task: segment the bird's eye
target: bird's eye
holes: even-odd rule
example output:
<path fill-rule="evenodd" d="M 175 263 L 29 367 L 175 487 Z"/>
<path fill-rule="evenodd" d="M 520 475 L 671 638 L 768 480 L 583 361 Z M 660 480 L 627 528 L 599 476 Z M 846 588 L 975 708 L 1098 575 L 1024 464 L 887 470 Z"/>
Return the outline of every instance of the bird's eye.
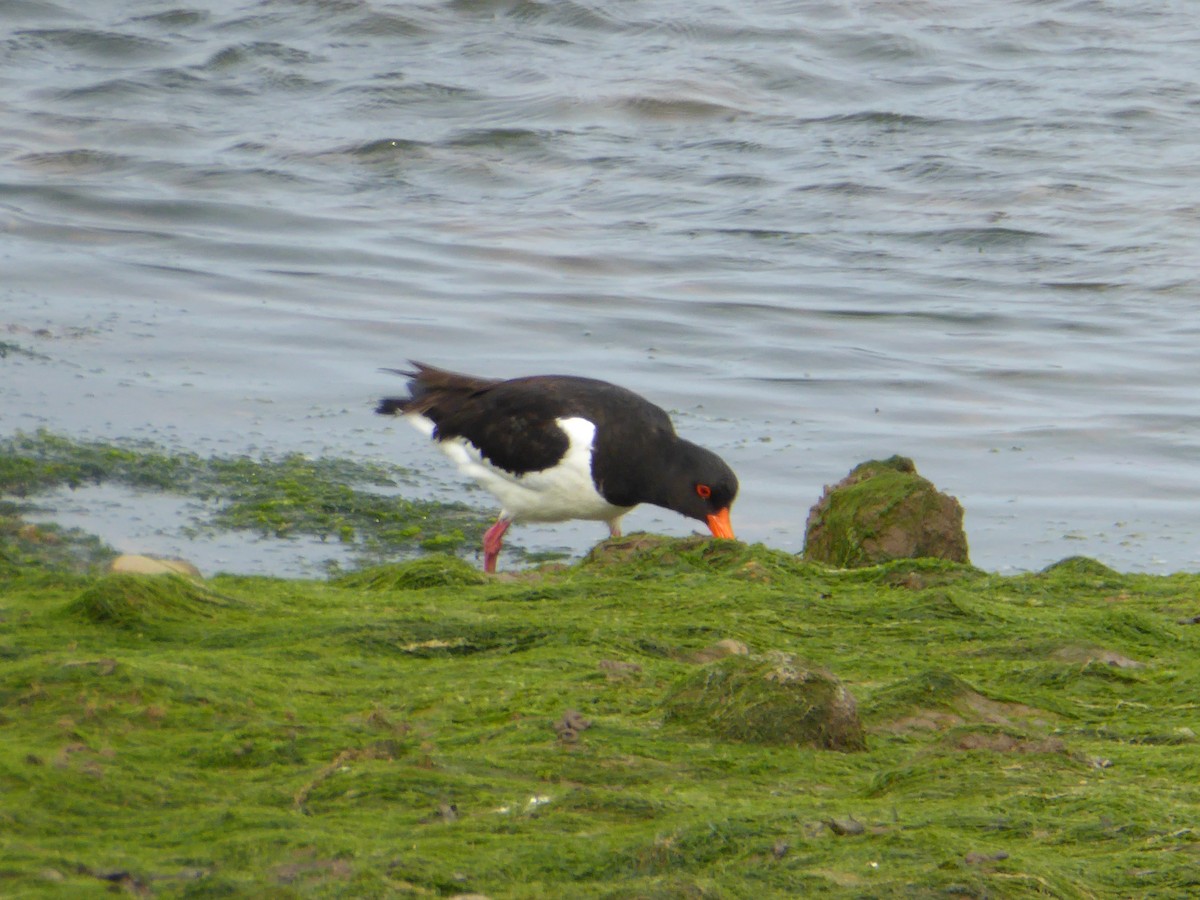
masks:
<path fill-rule="evenodd" d="M 702 499 L 706 500 L 710 498 L 712 494 L 711 488 L 705 484 L 701 483 L 696 485 L 695 489 L 698 496 Z"/>

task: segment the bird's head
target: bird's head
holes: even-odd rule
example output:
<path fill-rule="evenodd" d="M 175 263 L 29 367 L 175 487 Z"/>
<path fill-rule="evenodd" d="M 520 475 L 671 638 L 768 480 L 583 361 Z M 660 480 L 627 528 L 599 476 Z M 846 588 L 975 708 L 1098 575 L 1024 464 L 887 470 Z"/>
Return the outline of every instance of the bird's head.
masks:
<path fill-rule="evenodd" d="M 706 523 L 715 537 L 729 539 L 735 538 L 730 519 L 730 509 L 737 495 L 739 487 L 737 477 L 727 464 L 714 453 L 689 442 L 680 440 L 677 447 L 678 452 L 672 462 L 672 476 L 664 483 L 668 494 L 659 505 Z"/>

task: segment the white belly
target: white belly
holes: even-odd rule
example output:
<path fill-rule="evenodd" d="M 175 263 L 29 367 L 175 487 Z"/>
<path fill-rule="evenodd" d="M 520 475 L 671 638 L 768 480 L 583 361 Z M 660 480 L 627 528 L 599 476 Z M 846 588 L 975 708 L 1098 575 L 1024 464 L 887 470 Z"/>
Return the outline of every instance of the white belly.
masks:
<path fill-rule="evenodd" d="M 515 475 L 493 465 L 483 457 L 479 449 L 464 438 L 458 437 L 436 442 L 440 449 L 456 463 L 459 469 L 497 497 L 502 506 L 501 516 L 516 522 L 553 522 L 575 519 L 599 520 L 613 523 L 632 508 L 611 505 L 595 489 L 591 474 L 592 446 L 596 426 L 585 418 L 558 418 L 556 422 L 568 436 L 569 444 L 566 454 L 557 466 L 541 471 Z M 424 416 L 409 414 L 406 418 L 423 433 L 432 436 L 435 424 Z"/>

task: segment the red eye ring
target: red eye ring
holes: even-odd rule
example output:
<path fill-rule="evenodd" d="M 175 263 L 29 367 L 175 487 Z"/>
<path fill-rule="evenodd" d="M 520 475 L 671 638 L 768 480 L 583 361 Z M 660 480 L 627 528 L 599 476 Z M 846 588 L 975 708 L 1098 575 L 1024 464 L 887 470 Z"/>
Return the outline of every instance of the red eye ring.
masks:
<path fill-rule="evenodd" d="M 712 494 L 711 488 L 705 484 L 701 483 L 696 485 L 695 489 L 698 496 L 702 499 L 706 500 L 710 498 Z"/>

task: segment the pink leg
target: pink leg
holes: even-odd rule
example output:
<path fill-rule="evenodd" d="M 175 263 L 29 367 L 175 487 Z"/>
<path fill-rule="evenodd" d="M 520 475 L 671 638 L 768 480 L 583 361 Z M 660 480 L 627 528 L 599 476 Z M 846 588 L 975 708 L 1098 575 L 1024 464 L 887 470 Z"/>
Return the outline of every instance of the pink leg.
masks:
<path fill-rule="evenodd" d="M 622 535 L 619 520 L 615 520 L 608 523 L 611 538 L 620 538 Z"/>
<path fill-rule="evenodd" d="M 485 533 L 483 538 L 484 558 L 484 570 L 488 573 L 495 573 L 498 555 L 501 549 L 503 536 L 510 525 L 512 520 L 501 517 Z"/>

